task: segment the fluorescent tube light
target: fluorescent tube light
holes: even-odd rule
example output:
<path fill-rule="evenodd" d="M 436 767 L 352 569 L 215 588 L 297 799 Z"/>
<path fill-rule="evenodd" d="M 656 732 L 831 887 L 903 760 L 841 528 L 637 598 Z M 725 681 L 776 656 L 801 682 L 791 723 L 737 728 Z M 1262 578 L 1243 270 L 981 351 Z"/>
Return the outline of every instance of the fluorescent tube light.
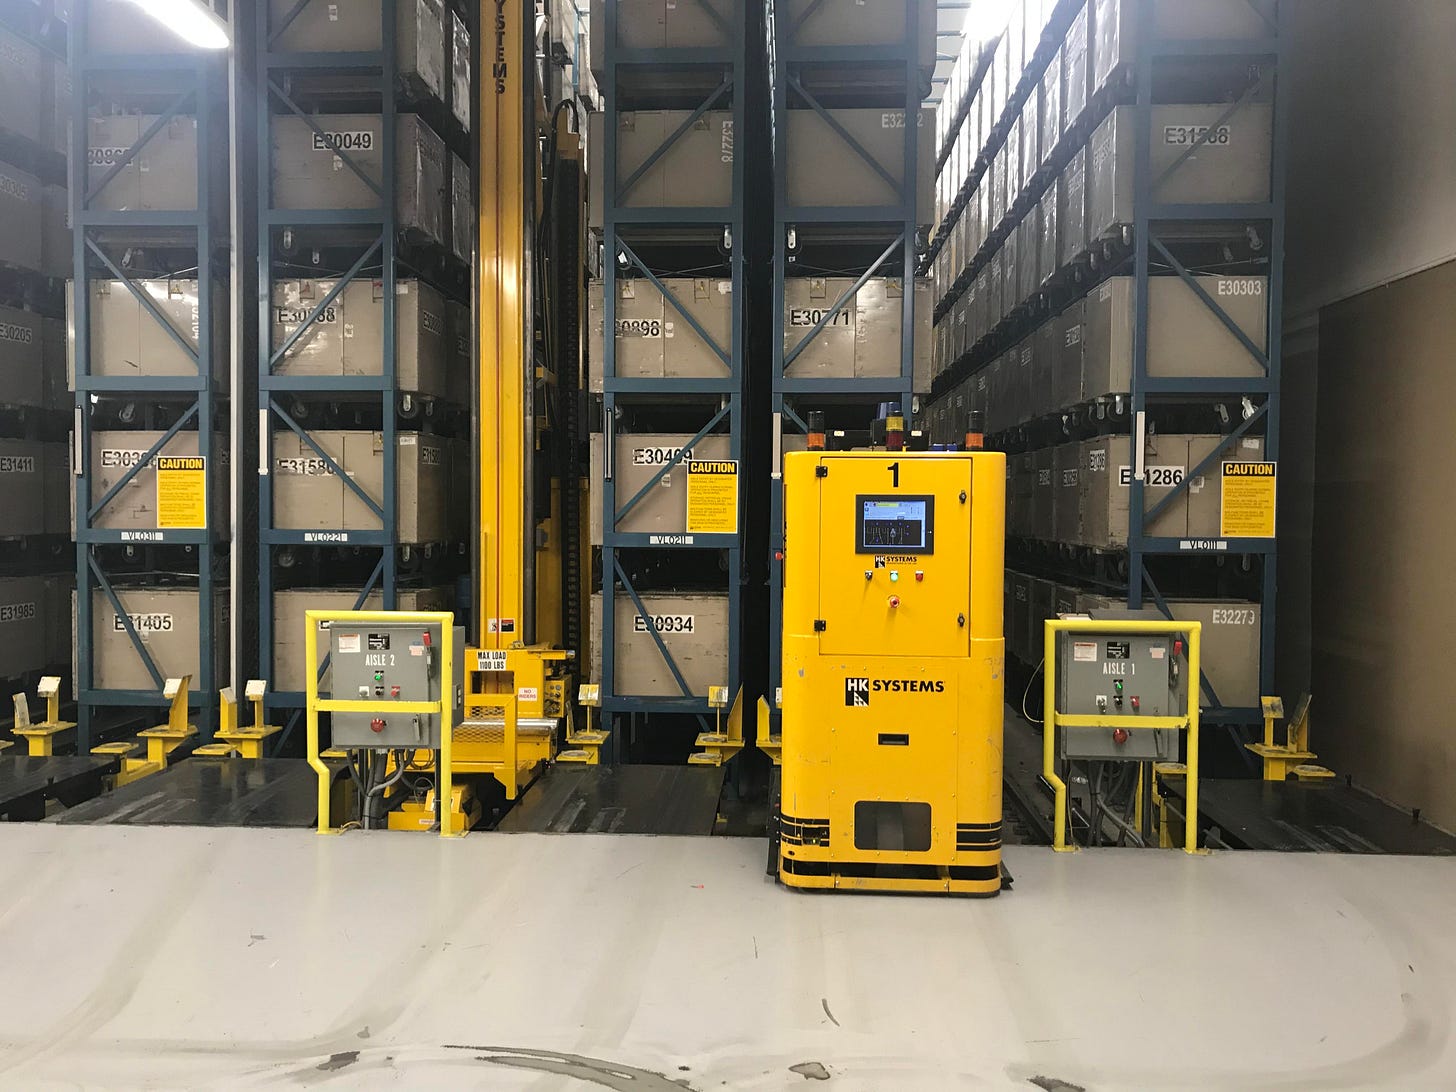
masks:
<path fill-rule="evenodd" d="M 208 50 L 223 50 L 230 46 L 230 38 L 227 26 L 202 0 L 129 0 L 163 26 L 191 45 Z"/>

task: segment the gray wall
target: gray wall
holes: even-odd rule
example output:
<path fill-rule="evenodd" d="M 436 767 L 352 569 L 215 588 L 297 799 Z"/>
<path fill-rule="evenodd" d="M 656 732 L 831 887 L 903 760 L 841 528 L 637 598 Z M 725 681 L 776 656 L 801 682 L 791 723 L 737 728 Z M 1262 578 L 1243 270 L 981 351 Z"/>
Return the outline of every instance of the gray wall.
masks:
<path fill-rule="evenodd" d="M 1450 408 L 1456 364 L 1456 114 L 1451 56 L 1456 49 L 1456 2 L 1439 0 L 1284 0 L 1290 51 L 1286 89 L 1291 103 L 1288 243 L 1281 476 L 1278 674 L 1284 696 L 1313 691 L 1314 747 L 1327 763 L 1393 801 L 1418 808 L 1446 827 L 1456 827 L 1456 751 L 1442 720 L 1441 627 L 1456 595 L 1448 482 L 1456 468 L 1456 438 Z"/>
<path fill-rule="evenodd" d="M 1456 262 L 1450 262 L 1327 307 L 1321 312 L 1312 620 L 1314 748 L 1327 763 L 1395 803 L 1422 809 L 1434 823 L 1456 830 L 1456 739 L 1451 700 L 1452 605 L 1456 602 L 1456 509 L 1451 480 L 1456 468 L 1456 305 Z"/>
<path fill-rule="evenodd" d="M 1297 324 L 1325 305 L 1456 257 L 1456 77 L 1452 59 L 1456 51 L 1456 4 L 1450 0 L 1285 0 L 1291 103 L 1287 315 Z"/>

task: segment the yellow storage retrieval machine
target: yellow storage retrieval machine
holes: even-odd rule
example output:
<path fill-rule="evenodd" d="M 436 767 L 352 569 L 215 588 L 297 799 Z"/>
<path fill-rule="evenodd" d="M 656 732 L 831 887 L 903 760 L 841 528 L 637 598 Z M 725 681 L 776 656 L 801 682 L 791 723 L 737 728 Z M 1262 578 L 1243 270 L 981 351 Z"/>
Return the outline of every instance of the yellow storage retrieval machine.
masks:
<path fill-rule="evenodd" d="M 800 887 L 995 895 L 1001 886 L 1005 456 L 999 453 L 805 452 L 785 456 L 786 533 L 782 684 L 782 776 L 778 822 L 778 875 L 785 884 Z"/>

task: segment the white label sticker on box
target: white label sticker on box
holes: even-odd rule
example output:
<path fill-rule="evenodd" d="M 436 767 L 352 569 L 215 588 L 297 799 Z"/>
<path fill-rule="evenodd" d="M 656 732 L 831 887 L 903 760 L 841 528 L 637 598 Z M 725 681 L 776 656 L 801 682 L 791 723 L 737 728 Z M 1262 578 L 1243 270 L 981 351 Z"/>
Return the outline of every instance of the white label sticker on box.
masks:
<path fill-rule="evenodd" d="M 661 446 L 634 448 L 632 455 L 632 462 L 634 466 L 665 466 L 678 459 L 687 460 L 692 460 L 692 451 L 681 447 Z"/>
<path fill-rule="evenodd" d="M 1197 145 L 1204 146 L 1228 146 L 1231 142 L 1231 128 L 1227 125 L 1221 125 L 1215 129 L 1205 125 L 1169 125 L 1164 127 L 1164 140 L 1166 145 L 1181 146 Z"/>
<path fill-rule="evenodd" d="M 128 614 L 133 629 L 144 639 L 148 634 L 171 632 L 174 627 L 174 620 L 171 614 L 160 613 Z M 113 615 L 113 627 L 115 631 L 125 632 L 126 626 L 122 616 Z"/>
<path fill-rule="evenodd" d="M 651 615 L 651 627 L 660 633 L 673 632 L 680 632 L 691 633 L 695 631 L 695 615 Z M 638 614 L 634 619 L 634 632 L 641 633 L 649 632 L 648 619 Z"/>
<path fill-rule="evenodd" d="M 503 650 L 478 650 L 476 656 L 476 671 L 502 671 L 507 670 L 507 653 Z"/>
<path fill-rule="evenodd" d="M 628 337 L 657 338 L 662 335 L 662 321 L 658 319 L 616 319 L 615 324 L 617 338 Z"/>
<path fill-rule="evenodd" d="M 1073 656 L 1074 662 L 1097 662 L 1097 642 L 1074 642 L 1073 649 Z"/>
<path fill-rule="evenodd" d="M 359 653 L 361 649 L 361 639 L 359 634 L 340 634 L 336 642 L 336 652 L 341 653 Z"/>
<path fill-rule="evenodd" d="M 1146 466 L 1144 470 L 1145 474 L 1145 485 L 1150 488 L 1170 488 L 1180 485 L 1186 475 L 1186 468 L 1181 466 Z M 1130 486 L 1133 474 L 1132 467 L 1122 465 L 1119 469 L 1119 484 L 1124 487 Z"/>
<path fill-rule="evenodd" d="M 371 130 L 356 130 L 348 131 L 321 131 L 312 133 L 312 147 L 315 152 L 344 153 L 359 151 L 366 152 L 374 150 L 376 136 Z"/>

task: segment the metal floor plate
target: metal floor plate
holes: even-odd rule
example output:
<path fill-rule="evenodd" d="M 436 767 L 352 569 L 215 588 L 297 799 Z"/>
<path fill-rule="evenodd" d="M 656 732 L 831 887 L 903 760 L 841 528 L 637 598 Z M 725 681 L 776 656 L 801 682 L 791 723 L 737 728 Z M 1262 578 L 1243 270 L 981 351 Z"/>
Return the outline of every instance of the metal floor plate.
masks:
<path fill-rule="evenodd" d="M 47 800 L 56 799 L 70 807 L 102 792 L 102 777 L 116 771 L 120 762 L 114 757 L 89 755 L 36 757 L 20 756 L 0 756 L 0 814 L 12 820 L 32 820 L 44 817 Z"/>
<path fill-rule="evenodd" d="M 292 759 L 190 758 L 56 816 L 50 821 L 65 824 L 113 824 L 216 827 L 239 826 L 287 828 L 309 828 L 317 822 L 318 777 L 304 760 Z"/>
<path fill-rule="evenodd" d="M 535 782 L 499 824 L 498 830 L 510 832 L 646 834 L 669 835 L 712 835 L 726 771 L 722 767 L 694 766 L 589 766 L 557 765 Z"/>
<path fill-rule="evenodd" d="M 1199 810 L 1203 822 L 1218 827 L 1225 842 L 1234 847 L 1255 850 L 1456 856 L 1456 838 L 1358 789 L 1348 787 L 1340 782 L 1274 782 L 1212 779 L 1200 781 Z M 1181 782 L 1169 781 L 1169 786 L 1181 800 Z"/>

